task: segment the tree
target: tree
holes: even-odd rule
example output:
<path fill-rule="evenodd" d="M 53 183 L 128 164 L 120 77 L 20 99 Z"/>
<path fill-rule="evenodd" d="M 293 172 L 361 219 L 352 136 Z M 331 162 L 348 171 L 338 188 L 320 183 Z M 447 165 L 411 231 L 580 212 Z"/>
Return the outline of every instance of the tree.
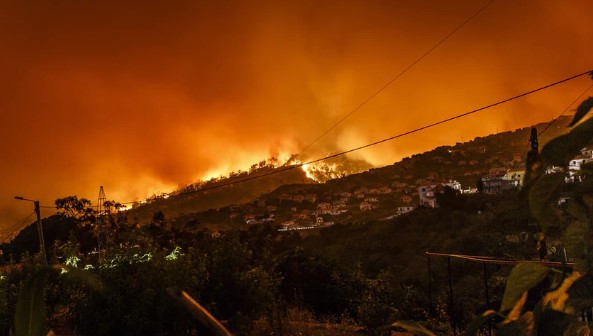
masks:
<path fill-rule="evenodd" d="M 81 223 L 89 223 L 93 222 L 97 215 L 97 211 L 91 207 L 91 201 L 85 198 L 78 198 L 76 195 L 63 198 L 56 199 L 55 202 L 57 213 L 68 218 L 73 218 L 77 220 Z"/>

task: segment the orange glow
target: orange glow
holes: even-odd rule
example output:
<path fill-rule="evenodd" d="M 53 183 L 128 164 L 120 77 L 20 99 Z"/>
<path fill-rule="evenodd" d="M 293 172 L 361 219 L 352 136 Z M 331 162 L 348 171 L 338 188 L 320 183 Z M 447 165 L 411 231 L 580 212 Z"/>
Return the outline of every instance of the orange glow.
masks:
<path fill-rule="evenodd" d="M 275 156 L 282 164 L 384 85 L 487 2 L 483 1 L 348 1 L 334 2 L 307 1 L 134 1 L 66 2 L 16 1 L 3 3 L 0 63 L 0 150 L 3 185 L 0 189 L 0 230 L 16 225 L 32 211 L 26 204 L 15 204 L 11 197 L 22 194 L 50 206 L 56 198 L 74 194 L 94 201 L 102 184 L 109 198 L 127 202 L 174 190 L 178 185 L 249 169 L 252 164 Z M 593 7 L 592 0 L 557 1 L 526 0 L 519 2 L 497 1 L 301 156 L 304 162 L 387 137 L 498 101 L 591 68 L 593 26 L 589 17 Z M 392 164 L 401 158 L 439 146 L 545 121 L 557 116 L 591 81 L 582 78 L 503 106 L 350 155 L 373 165 Z"/>

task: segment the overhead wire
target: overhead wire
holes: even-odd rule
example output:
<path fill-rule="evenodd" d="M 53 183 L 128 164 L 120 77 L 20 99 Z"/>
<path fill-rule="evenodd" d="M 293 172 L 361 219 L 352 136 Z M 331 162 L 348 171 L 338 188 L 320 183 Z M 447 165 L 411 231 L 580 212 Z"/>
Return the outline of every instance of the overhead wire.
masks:
<path fill-rule="evenodd" d="M 339 120 L 310 143 L 303 148 L 297 155 L 300 155 L 316 143 L 322 138 L 338 126 L 348 118 L 377 96 L 394 82 L 406 73 L 413 67 L 420 62 L 427 56 L 450 38 L 492 4 L 496 0 L 491 0 L 474 13 L 472 15 L 443 38 L 435 44 L 409 65 L 392 78 L 385 84 L 360 103 L 360 104 Z"/>
<path fill-rule="evenodd" d="M 592 69 L 537 88 L 496 102 L 467 112 L 463 113 L 423 126 L 380 140 L 343 151 L 320 158 L 305 162 L 302 162 L 277 169 L 273 171 L 248 177 L 238 180 L 197 189 L 178 193 L 165 193 L 162 195 L 173 196 L 178 196 L 213 190 L 262 178 L 298 168 L 337 157 L 384 143 L 390 141 L 440 125 L 474 114 L 535 93 L 575 79 L 591 73 Z M 129 201 L 127 202 L 118 202 L 121 204 L 136 204 L 140 201 Z M 45 208 L 55 208 L 57 207 L 43 206 Z"/>
<path fill-rule="evenodd" d="M 278 169 L 270 172 L 249 177 L 239 180 L 198 189 L 175 194 L 171 193 L 166 195 L 174 196 L 183 195 L 223 188 L 224 187 L 241 183 L 277 174 L 290 170 L 330 159 L 383 143 L 399 138 L 458 119 L 480 112 L 485 110 L 526 96 L 552 87 L 575 79 L 590 73 L 593 70 L 589 70 L 546 85 L 500 101 L 442 120 L 402 133 L 374 142 L 320 158 Z M 120 203 L 123 204 L 131 204 L 138 203 L 137 201 Z"/>
<path fill-rule="evenodd" d="M 591 84 L 576 98 L 555 118 L 541 131 L 539 132 L 538 136 L 541 136 L 547 130 L 563 115 L 576 103 L 590 90 L 593 88 L 593 84 Z"/>
<path fill-rule="evenodd" d="M 34 211 L 22 221 L 11 227 L 7 229 L 7 231 L 11 231 L 6 235 L 6 239 L 8 239 L 15 233 L 21 230 L 22 228 L 27 222 L 35 213 L 35 211 Z M 3 240 L 3 242 L 9 241 L 7 240 Z"/>
<path fill-rule="evenodd" d="M 493 257 L 485 256 L 479 256 L 456 254 L 444 253 L 424 252 L 428 256 L 432 256 L 453 258 L 477 262 L 490 264 L 505 265 L 516 265 L 520 263 L 538 264 L 546 266 L 550 266 L 563 267 L 567 266 L 572 267 L 576 264 L 572 262 L 566 263 L 552 261 L 540 260 L 532 260 L 510 259 L 505 259 Z"/>

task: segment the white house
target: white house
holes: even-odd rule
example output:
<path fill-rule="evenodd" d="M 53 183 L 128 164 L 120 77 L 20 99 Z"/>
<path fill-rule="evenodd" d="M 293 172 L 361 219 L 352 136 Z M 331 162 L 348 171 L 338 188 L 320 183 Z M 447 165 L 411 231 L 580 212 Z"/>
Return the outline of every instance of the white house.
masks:
<path fill-rule="evenodd" d="M 572 170 L 580 170 L 582 165 L 589 162 L 593 161 L 593 158 L 590 156 L 582 155 L 578 155 L 569 162 L 569 169 Z"/>

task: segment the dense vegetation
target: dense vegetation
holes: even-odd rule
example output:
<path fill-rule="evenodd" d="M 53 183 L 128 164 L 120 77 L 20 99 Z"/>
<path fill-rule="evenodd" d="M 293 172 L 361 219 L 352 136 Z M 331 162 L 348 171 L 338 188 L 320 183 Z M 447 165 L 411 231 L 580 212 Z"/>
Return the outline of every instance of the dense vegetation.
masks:
<path fill-rule="evenodd" d="M 223 231 L 170 225 L 162 211 L 154 211 L 150 224 L 142 227 L 130 224 L 125 217 L 108 216 L 108 226 L 113 233 L 107 253 L 93 253 L 92 237 L 97 228 L 89 201 L 72 197 L 55 201 L 60 213 L 47 221 L 52 269 L 44 265 L 35 253 L 33 229 L 29 228 L 10 244 L 1 246 L 8 263 L 0 281 L 0 334 L 44 335 L 49 328 L 59 334 L 104 335 L 122 334 L 137 335 L 201 334 L 205 330 L 180 303 L 176 294 L 183 290 L 203 305 L 236 335 L 351 334 L 362 332 L 372 335 L 386 334 L 394 326 L 402 326 L 421 335 L 448 334 L 460 329 L 474 336 L 489 325 L 496 324 L 496 335 L 589 335 L 589 326 L 578 318 L 581 310 L 593 306 L 593 244 L 591 237 L 593 198 L 593 163 L 581 166 L 582 183 L 566 184 L 564 166 L 593 140 L 593 119 L 582 119 L 593 106 L 592 97 L 578 107 L 571 132 L 551 140 L 539 153 L 533 149 L 527 156 L 526 188 L 497 195 L 461 195 L 448 188 L 439 194 L 440 209 L 419 208 L 397 218 L 369 221 L 354 221 L 307 233 L 296 231 L 280 232 L 267 224 Z M 562 261 L 560 270 L 541 263 L 520 263 L 515 267 L 500 264 L 482 265 L 466 260 L 427 259 L 425 251 L 479 255 L 508 259 Z M 485 301 L 481 293 L 487 285 L 489 296 Z M 558 198 L 571 198 L 559 208 Z M 419 320 L 423 325 L 398 321 Z M 568 261 L 574 261 L 572 273 L 568 268 Z M 551 173 L 552 165 L 561 169 Z"/>
<path fill-rule="evenodd" d="M 391 323 L 399 319 L 420 319 L 432 322 L 433 327 L 449 330 L 445 263 L 435 260 L 433 265 L 434 309 L 430 310 L 427 289 L 426 251 L 496 255 L 509 258 L 530 258 L 536 256 L 534 239 L 513 243 L 504 238 L 509 234 L 534 233 L 536 228 L 528 226 L 528 215 L 518 203 L 516 193 L 495 196 L 481 195 L 462 196 L 454 193 L 440 195 L 443 206 L 438 209 L 421 209 L 390 220 L 342 225 L 320 230 L 319 234 L 301 236 L 295 232 L 281 233 L 266 225 L 254 226 L 247 230 L 182 232 L 162 229 L 158 215 L 150 226 L 132 229 L 123 222 L 118 224 L 116 248 L 111 249 L 107 260 L 98 265 L 90 240 L 85 248 L 76 237 L 89 238 L 86 225 L 72 227 L 68 237 L 63 232 L 50 251 L 50 259 L 55 263 L 68 263 L 82 269 L 86 267 L 102 283 L 99 289 L 76 277 L 51 273 L 46 291 L 49 327 L 57 331 L 72 330 L 85 335 L 109 335 L 125 330 L 127 334 L 185 334 L 200 327 L 168 293 L 168 289 L 185 290 L 238 334 L 290 333 L 297 315 L 302 327 L 317 320 L 335 322 L 334 334 L 343 334 L 339 326 L 355 325 L 374 333 L 387 330 Z M 464 298 L 456 306 L 458 323 L 465 325 L 475 317 L 475 313 L 486 308 L 480 294 L 483 280 L 472 263 L 454 263 L 456 296 Z M 39 267 L 34 256 L 24 254 L 20 268 L 12 268 L 1 283 L 3 334 L 10 328 L 19 288 L 23 281 Z M 509 268 L 497 268 L 490 271 L 494 299 L 501 296 L 502 284 L 499 278 L 508 273 Z M 77 222 L 76 217 L 64 214 L 55 216 L 64 223 Z"/>

